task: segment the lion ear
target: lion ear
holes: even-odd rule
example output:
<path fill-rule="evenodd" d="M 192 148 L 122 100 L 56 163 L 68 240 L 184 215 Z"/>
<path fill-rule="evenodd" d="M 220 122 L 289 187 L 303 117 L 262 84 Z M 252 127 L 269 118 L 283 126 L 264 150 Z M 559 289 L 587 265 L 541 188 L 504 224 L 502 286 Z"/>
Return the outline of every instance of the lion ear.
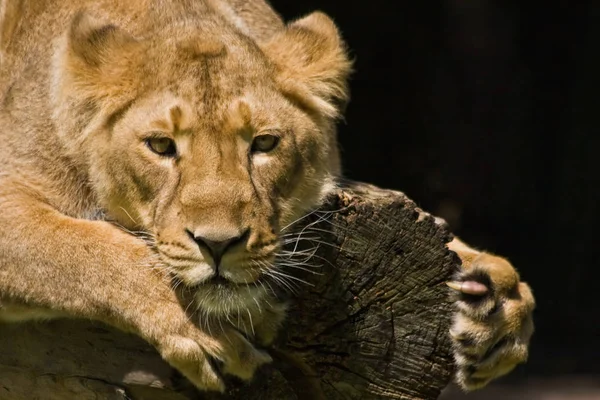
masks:
<path fill-rule="evenodd" d="M 135 42 L 135 39 L 113 24 L 106 24 L 94 18 L 83 12 L 79 12 L 74 18 L 70 27 L 68 37 L 69 49 L 74 57 L 78 57 L 81 61 L 90 66 L 99 66 L 104 63 L 110 61 L 110 58 L 115 56 L 127 46 Z"/>
<path fill-rule="evenodd" d="M 338 117 L 349 97 L 347 81 L 350 73 L 352 64 L 347 55 L 345 45 L 333 21 L 326 14 L 319 12 L 315 12 L 303 18 L 288 24 L 285 29 L 271 37 L 268 42 L 262 45 L 263 50 L 272 60 L 278 68 L 277 79 L 283 91 L 310 108 L 328 117 Z"/>
<path fill-rule="evenodd" d="M 100 98 L 123 94 L 133 89 L 131 83 L 134 79 L 127 75 L 137 72 L 134 63 L 139 59 L 140 43 L 129 34 L 113 24 L 107 24 L 88 15 L 81 11 L 74 18 L 68 31 L 62 46 L 55 59 L 55 67 L 64 86 L 68 86 L 85 97 Z"/>

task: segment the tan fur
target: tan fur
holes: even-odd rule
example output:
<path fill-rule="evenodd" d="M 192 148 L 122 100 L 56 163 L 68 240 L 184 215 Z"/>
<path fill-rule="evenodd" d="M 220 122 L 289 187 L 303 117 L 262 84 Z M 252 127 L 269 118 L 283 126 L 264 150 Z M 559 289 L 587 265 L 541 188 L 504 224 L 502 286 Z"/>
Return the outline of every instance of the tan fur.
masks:
<path fill-rule="evenodd" d="M 517 365 L 526 361 L 528 356 L 528 347 L 533 331 L 532 313 L 535 307 L 535 303 L 531 290 L 527 284 L 520 281 L 518 273 L 506 259 L 471 248 L 456 237 L 448 246 L 461 258 L 463 268 L 457 275 L 455 283 L 462 285 L 466 282 L 484 282 L 488 288 L 488 292 L 479 296 L 459 295 L 455 298 L 457 311 L 453 317 L 451 333 L 457 370 L 456 375 L 456 382 L 468 391 L 484 387 L 492 380 L 508 373 Z"/>
<path fill-rule="evenodd" d="M 264 279 L 279 273 L 275 260 L 289 225 L 322 202 L 340 171 L 334 123 L 348 97 L 346 81 L 351 67 L 334 22 L 320 12 L 286 25 L 263 0 L 99 0 L 0 0 L 0 138 L 4 147 L 0 155 L 0 320 L 13 321 L 44 317 L 68 316 L 95 319 L 137 334 L 155 346 L 164 358 L 202 389 L 223 390 L 223 384 L 208 358 L 223 360 L 224 371 L 248 380 L 258 366 L 270 360 L 237 331 L 265 345 L 271 342 L 284 315 L 284 307 L 273 300 Z M 192 237 L 218 241 L 239 238 L 222 257 L 218 274 L 230 284 L 216 283 L 217 263 L 212 254 Z M 178 156 L 170 158 L 153 153 L 145 141 L 157 135 L 175 140 Z M 279 145 L 270 153 L 251 153 L 254 136 L 272 133 L 280 138 Z M 187 289 L 173 291 L 173 282 Z"/>

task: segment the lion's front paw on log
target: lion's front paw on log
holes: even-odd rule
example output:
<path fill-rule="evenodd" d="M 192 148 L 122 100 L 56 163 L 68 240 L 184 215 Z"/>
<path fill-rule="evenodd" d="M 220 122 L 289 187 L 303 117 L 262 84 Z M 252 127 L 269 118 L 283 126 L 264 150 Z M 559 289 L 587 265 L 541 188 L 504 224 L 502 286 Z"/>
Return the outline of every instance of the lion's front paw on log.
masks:
<path fill-rule="evenodd" d="M 199 390 L 224 392 L 225 386 L 222 374 L 227 374 L 235 376 L 245 381 L 251 380 L 257 369 L 263 365 L 272 361 L 271 357 L 264 352 L 257 349 L 241 334 L 232 328 L 224 327 L 219 334 L 213 337 L 197 331 L 183 336 L 178 335 L 165 338 L 158 347 L 163 358 L 190 380 Z"/>
<path fill-rule="evenodd" d="M 484 253 L 473 259 L 469 266 L 460 271 L 452 282 L 448 282 L 448 286 L 454 289 L 455 303 L 457 310 L 453 317 L 452 327 L 450 331 L 456 364 L 456 381 L 464 390 L 475 390 L 487 385 L 490 381 L 511 371 L 517 365 L 527 360 L 529 340 L 533 332 L 532 314 L 535 304 L 529 285 L 519 281 L 518 274 L 510 263 L 503 258 Z"/>

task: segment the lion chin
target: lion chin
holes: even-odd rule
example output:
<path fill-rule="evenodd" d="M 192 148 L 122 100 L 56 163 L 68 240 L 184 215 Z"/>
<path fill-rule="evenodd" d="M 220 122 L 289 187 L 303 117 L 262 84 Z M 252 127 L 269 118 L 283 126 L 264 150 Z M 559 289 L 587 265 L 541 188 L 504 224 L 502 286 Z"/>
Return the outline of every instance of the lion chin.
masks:
<path fill-rule="evenodd" d="M 232 318 L 241 313 L 248 314 L 260 313 L 262 308 L 268 301 L 269 295 L 274 295 L 269 283 L 267 283 L 265 274 L 260 271 L 254 271 L 239 264 L 225 264 L 217 268 L 208 263 L 204 262 L 187 269 L 173 272 L 174 281 L 180 283 L 182 291 L 193 294 L 192 299 L 196 309 L 206 317 L 225 318 Z"/>
<path fill-rule="evenodd" d="M 238 284 L 221 277 L 215 277 L 194 287 L 194 299 L 199 308 L 208 316 L 225 317 L 238 316 L 236 314 L 260 311 L 261 305 L 264 301 L 268 291 L 258 281 L 252 284 Z"/>

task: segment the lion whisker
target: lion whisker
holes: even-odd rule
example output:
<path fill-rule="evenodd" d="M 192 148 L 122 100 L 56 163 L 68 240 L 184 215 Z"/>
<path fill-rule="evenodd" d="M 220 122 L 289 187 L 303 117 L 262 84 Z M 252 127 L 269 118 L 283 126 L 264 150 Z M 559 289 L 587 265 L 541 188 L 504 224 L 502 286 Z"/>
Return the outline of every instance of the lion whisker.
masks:
<path fill-rule="evenodd" d="M 267 272 L 270 274 L 275 275 L 285 279 L 290 279 L 310 286 L 314 286 L 315 285 L 302 279 L 289 274 L 284 273 L 275 269 L 272 269 Z"/>
<path fill-rule="evenodd" d="M 348 207 L 344 207 L 339 209 L 326 211 L 319 208 L 313 210 L 307 213 L 300 217 L 283 227 L 280 231 L 282 232 L 306 218 L 312 215 L 317 214 L 323 214 L 326 216 L 329 216 L 334 214 L 345 210 L 349 208 Z M 319 218 L 323 218 L 324 216 L 319 216 Z"/>
<path fill-rule="evenodd" d="M 246 312 L 247 312 L 249 318 L 249 322 L 253 336 L 255 336 L 255 332 L 254 327 L 252 316 L 250 312 L 249 308 L 246 308 Z"/>

